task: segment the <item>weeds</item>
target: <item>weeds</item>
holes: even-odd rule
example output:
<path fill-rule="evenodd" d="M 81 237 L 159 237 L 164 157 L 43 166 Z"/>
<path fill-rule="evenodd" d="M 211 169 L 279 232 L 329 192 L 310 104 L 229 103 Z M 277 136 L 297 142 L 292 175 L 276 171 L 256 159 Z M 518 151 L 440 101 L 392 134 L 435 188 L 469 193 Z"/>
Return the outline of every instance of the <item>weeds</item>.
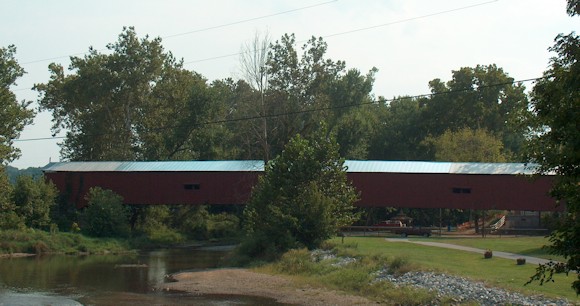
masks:
<path fill-rule="evenodd" d="M 436 298 L 434 294 L 424 290 L 407 287 L 396 287 L 387 281 L 374 282 L 374 273 L 387 267 L 391 273 L 402 274 L 415 268 L 404 258 L 396 257 L 392 258 L 381 254 L 374 254 L 362 256 L 357 251 L 358 245 L 354 243 L 346 244 L 333 244 L 328 242 L 323 245 L 323 254 L 330 252 L 337 256 L 314 256 L 306 249 L 288 251 L 276 262 L 262 267 L 261 269 L 275 273 L 297 276 L 294 280 L 315 286 L 319 286 L 363 296 L 378 302 L 389 304 L 422 305 L 432 303 Z M 357 260 L 343 260 L 355 258 Z M 345 262 L 345 264 L 336 264 L 340 262 Z"/>
<path fill-rule="evenodd" d="M 80 253 L 116 253 L 127 252 L 128 248 L 126 243 L 117 239 L 97 239 L 86 237 L 80 234 L 66 233 L 59 232 L 57 233 L 52 233 L 36 230 L 29 229 L 21 231 L 11 230 L 0 231 L 0 254 L 25 253 L 41 254 L 52 253 L 77 254 Z"/>

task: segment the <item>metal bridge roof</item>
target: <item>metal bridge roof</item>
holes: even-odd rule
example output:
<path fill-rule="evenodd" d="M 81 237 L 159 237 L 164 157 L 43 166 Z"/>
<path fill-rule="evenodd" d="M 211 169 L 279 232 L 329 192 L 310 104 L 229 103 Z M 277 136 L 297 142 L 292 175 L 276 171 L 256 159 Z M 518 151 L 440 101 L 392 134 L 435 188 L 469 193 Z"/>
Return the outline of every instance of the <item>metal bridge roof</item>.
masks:
<path fill-rule="evenodd" d="M 138 161 L 134 162 L 130 161 L 121 162 L 107 161 L 85 162 L 64 162 L 50 163 L 41 169 L 45 172 L 237 172 L 242 171 L 246 172 L 255 171 L 263 171 L 263 161 L 247 160 L 249 161 Z"/>
<path fill-rule="evenodd" d="M 227 161 L 138 161 L 134 162 L 128 161 L 123 162 L 107 161 L 85 162 L 62 162 L 50 163 L 41 169 L 45 172 L 260 172 L 264 170 L 263 161 L 255 160 L 229 160 Z M 511 175 L 524 174 L 529 175 L 534 174 L 538 165 L 518 163 L 464 163 L 442 162 L 412 161 L 374 161 L 346 160 L 345 164 L 348 173 L 414 173 L 437 174 L 484 174 Z"/>

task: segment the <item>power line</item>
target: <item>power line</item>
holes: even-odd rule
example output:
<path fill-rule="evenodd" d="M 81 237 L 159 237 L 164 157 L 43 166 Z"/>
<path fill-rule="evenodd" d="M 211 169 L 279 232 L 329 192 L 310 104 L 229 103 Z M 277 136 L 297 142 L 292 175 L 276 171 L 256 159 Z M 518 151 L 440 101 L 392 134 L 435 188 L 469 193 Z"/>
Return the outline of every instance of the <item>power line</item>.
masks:
<path fill-rule="evenodd" d="M 285 11 L 275 13 L 241 20 L 215 26 L 212 26 L 176 34 L 173 34 L 161 37 L 163 39 L 170 38 L 192 34 L 220 28 L 222 28 L 240 24 L 249 22 L 281 15 L 312 8 L 332 3 L 339 0 L 332 0 L 330 1 L 324 2 L 312 5 L 302 7 Z M 74 54 L 42 59 L 29 61 L 27 62 L 21 63 L 21 65 L 26 65 L 41 62 L 54 60 L 59 59 L 67 58 L 71 56 L 85 55 L 88 52 L 82 52 Z M 97 51 L 103 51 L 107 49 L 102 49 Z"/>
<path fill-rule="evenodd" d="M 280 12 L 268 15 L 246 19 L 225 24 L 216 26 L 213 26 L 196 30 L 181 33 L 177 34 L 167 35 L 169 36 L 162 37 L 163 39 L 176 37 L 209 30 L 221 28 L 239 24 L 257 20 L 271 17 L 289 13 L 307 9 L 317 7 L 339 1 L 337 0 L 333 0 L 331 1 L 325 2 L 312 5 Z"/>
<path fill-rule="evenodd" d="M 411 96 L 407 96 L 396 98 L 375 100 L 364 103 L 356 103 L 337 106 L 322 107 L 296 111 L 282 113 L 262 115 L 210 121 L 194 124 L 192 126 L 201 126 L 214 124 L 218 124 L 238 122 L 250 120 L 254 120 L 266 118 L 274 118 L 283 116 L 296 115 L 307 113 L 355 107 L 367 105 L 371 105 L 379 103 L 386 103 L 395 101 L 402 98 L 407 99 L 415 99 L 450 94 L 465 92 L 473 90 L 472 88 L 468 88 L 464 89 L 454 90 L 437 93 L 428 93 Z M 544 77 L 531 78 L 514 81 L 505 82 L 476 87 L 477 90 L 513 84 L 536 81 L 551 77 L 549 76 L 542 76 Z M 26 139 L 15 139 L 14 142 L 19 142 L 40 141 L 65 139 L 67 136 L 55 136 L 53 137 L 32 138 Z M 182 125 L 172 125 L 170 126 L 161 127 L 151 130 L 158 131 L 177 128 Z M 97 136 L 106 135 L 110 133 L 104 133 L 100 134 L 94 134 L 88 136 Z"/>
<path fill-rule="evenodd" d="M 449 13 L 465 10 L 493 3 L 500 0 L 494 0 L 467 6 L 437 12 L 428 14 L 395 21 L 377 25 L 360 28 L 321 36 L 322 38 L 326 38 L 354 33 L 393 25 L 407 22 L 426 18 Z M 184 65 L 214 60 L 236 56 L 243 54 L 245 52 L 237 52 L 239 53 L 234 53 L 222 55 L 196 60 L 185 62 L 183 63 Z M 255 50 L 258 52 L 263 50 Z M 307 42 L 305 41 L 299 41 L 302 42 Z"/>
<path fill-rule="evenodd" d="M 326 35 L 321 38 L 328 38 L 337 36 L 350 34 L 363 31 L 412 21 L 436 16 L 469 9 L 493 3 L 500 0 L 493 0 L 475 4 L 428 14 L 404 19 L 377 25 L 360 28 Z M 324 2 L 299 8 L 258 17 L 251 18 L 221 25 L 208 27 L 181 33 L 164 36 L 163 39 L 186 35 L 214 29 L 221 28 L 243 23 L 271 17 L 316 7 L 332 3 L 339 0 L 331 0 L 333 1 Z M 196 60 L 184 62 L 183 65 L 185 65 L 209 61 L 238 56 L 239 56 L 245 52 L 237 52 Z M 23 65 L 46 61 L 65 58 L 70 56 L 74 56 L 86 54 L 86 52 L 63 56 L 25 62 L 20 65 Z M 18 91 L 29 90 L 29 88 L 19 88 L 12 91 Z M 263 51 L 261 49 L 253 51 L 256 52 Z M 306 41 L 299 41 L 298 43 L 307 42 Z M 98 50 L 103 52 L 104 49 Z"/>

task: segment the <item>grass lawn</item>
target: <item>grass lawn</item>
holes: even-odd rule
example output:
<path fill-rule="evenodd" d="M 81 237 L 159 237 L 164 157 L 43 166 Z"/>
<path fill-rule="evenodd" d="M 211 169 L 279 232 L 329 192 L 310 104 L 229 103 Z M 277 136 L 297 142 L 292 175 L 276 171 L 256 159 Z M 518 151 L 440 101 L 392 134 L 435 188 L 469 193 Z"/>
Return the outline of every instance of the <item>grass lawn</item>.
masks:
<path fill-rule="evenodd" d="M 475 280 L 483 281 L 490 285 L 530 294 L 540 294 L 553 297 L 564 297 L 575 303 L 580 303 L 580 299 L 576 295 L 570 286 L 576 275 L 568 275 L 560 274 L 555 276 L 555 282 L 548 283 L 541 286 L 536 282 L 527 286 L 523 286 L 535 272 L 536 265 L 529 264 L 518 266 L 515 261 L 501 258 L 484 259 L 481 254 L 460 251 L 436 247 L 423 246 L 404 242 L 388 242 L 382 237 L 346 237 L 343 242 L 357 245 L 356 251 L 363 255 L 379 254 L 403 258 L 425 270 L 432 270 L 466 277 Z M 493 241 L 477 243 L 468 246 L 517 253 L 522 253 L 518 250 L 530 250 L 536 248 L 537 240 L 525 240 L 528 238 L 497 238 L 506 240 L 507 242 L 493 244 Z M 341 241 L 339 237 L 332 241 L 340 245 Z M 437 239 L 436 242 L 448 242 Z M 476 240 L 489 240 L 485 238 Z M 503 248 L 497 247 L 503 244 Z"/>
<path fill-rule="evenodd" d="M 498 251 L 507 252 L 529 256 L 537 257 L 547 259 L 552 259 L 558 261 L 564 261 L 564 257 L 549 254 L 548 250 L 543 248 L 543 246 L 549 244 L 548 238 L 542 237 L 489 237 L 484 238 L 478 237 L 468 238 L 442 237 L 434 236 L 428 239 L 418 238 L 416 239 L 420 241 L 429 241 L 453 244 L 484 249 L 489 249 L 493 251 Z"/>

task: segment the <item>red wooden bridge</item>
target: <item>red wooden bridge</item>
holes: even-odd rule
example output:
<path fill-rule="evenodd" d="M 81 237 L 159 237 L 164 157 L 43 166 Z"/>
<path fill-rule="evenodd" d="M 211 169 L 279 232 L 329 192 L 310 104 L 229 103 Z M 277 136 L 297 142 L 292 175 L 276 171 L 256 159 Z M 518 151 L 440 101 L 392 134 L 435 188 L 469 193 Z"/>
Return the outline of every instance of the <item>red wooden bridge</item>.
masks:
<path fill-rule="evenodd" d="M 446 208 L 457 209 L 493 209 L 543 211 L 553 211 L 564 210 L 548 195 L 554 176 L 534 176 L 534 166 L 516 163 L 461 163 L 439 162 L 371 161 L 356 161 L 350 160 L 345 162 L 348 178 L 360 193 L 360 199 L 355 205 L 369 207 Z M 43 168 L 46 178 L 52 181 L 71 204 L 81 207 L 86 205 L 85 195 L 91 187 L 97 186 L 112 190 L 123 197 L 126 204 L 140 205 L 171 204 L 201 205 L 208 204 L 245 204 L 250 197 L 252 188 L 263 171 L 263 161 L 167 161 L 163 162 L 67 162 L 51 163 Z"/>

